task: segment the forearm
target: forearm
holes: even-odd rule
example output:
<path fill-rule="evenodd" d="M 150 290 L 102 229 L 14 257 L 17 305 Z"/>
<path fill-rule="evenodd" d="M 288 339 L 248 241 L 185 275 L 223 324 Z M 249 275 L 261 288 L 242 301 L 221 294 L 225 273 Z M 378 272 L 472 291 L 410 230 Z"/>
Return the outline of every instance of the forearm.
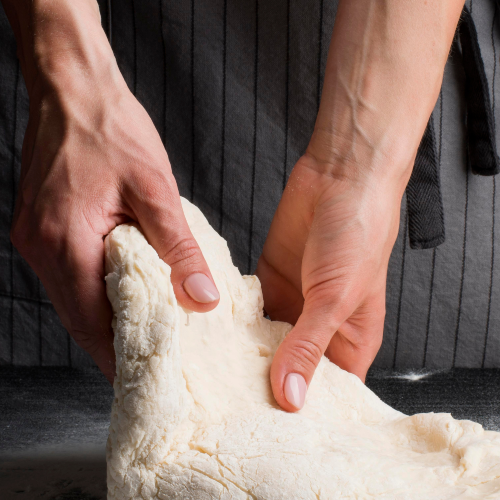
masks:
<path fill-rule="evenodd" d="M 314 133 L 307 151 L 324 171 L 336 169 L 335 174 L 360 179 L 366 176 L 391 177 L 403 190 L 410 175 L 418 145 L 438 96 L 445 64 L 463 5 L 463 0 L 445 0 L 437 2 L 426 2 L 422 0 L 342 0 L 339 7 L 329 52 L 320 108 Z"/>
<path fill-rule="evenodd" d="M 30 97 L 41 88 L 70 93 L 81 91 L 86 83 L 92 81 L 106 80 L 109 84 L 120 81 L 120 75 L 113 54 L 101 25 L 98 5 L 95 0 L 1 0 L 15 35 L 18 47 L 18 55 Z"/>

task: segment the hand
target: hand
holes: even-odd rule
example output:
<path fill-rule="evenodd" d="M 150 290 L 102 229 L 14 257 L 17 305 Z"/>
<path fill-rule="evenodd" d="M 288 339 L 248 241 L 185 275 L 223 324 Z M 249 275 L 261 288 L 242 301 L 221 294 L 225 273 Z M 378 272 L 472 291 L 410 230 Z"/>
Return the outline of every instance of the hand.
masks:
<path fill-rule="evenodd" d="M 140 224 L 148 240 L 159 254 L 172 268 L 172 282 L 177 299 L 182 306 L 200 312 L 211 310 L 217 305 L 219 296 L 204 258 L 188 227 L 181 207 L 179 195 L 166 152 L 149 116 L 128 89 L 110 52 L 104 50 L 105 36 L 95 54 L 91 42 L 80 46 L 78 59 L 58 60 L 47 73 L 40 73 L 30 86 L 30 117 L 23 147 L 21 178 L 11 236 L 13 243 L 40 278 L 63 323 L 78 344 L 87 351 L 110 381 L 114 378 L 114 353 L 111 327 L 112 313 L 106 294 L 104 279 L 104 237 L 118 224 L 132 219 Z"/>
<path fill-rule="evenodd" d="M 257 269 L 263 288 L 265 308 L 271 319 L 285 321 L 295 325 L 276 353 L 271 370 L 271 381 L 275 397 L 283 408 L 293 412 L 302 406 L 305 391 L 323 354 L 340 367 L 357 375 L 363 382 L 381 344 L 385 312 L 385 294 L 388 260 L 398 232 L 401 196 L 401 192 L 393 186 L 369 183 L 363 179 L 354 180 L 323 173 L 311 155 L 304 155 L 294 168 L 273 220 Z M 287 398 L 285 379 L 289 373 L 302 375 L 306 382 L 299 381 L 301 392 L 299 399 Z"/>
<path fill-rule="evenodd" d="M 342 0 L 339 4 L 329 51 L 320 106 L 313 134 L 306 153 L 294 167 L 273 220 L 257 269 L 262 284 L 265 308 L 272 319 L 286 321 L 295 325 L 275 354 L 270 375 L 274 395 L 281 408 L 295 412 L 303 406 L 307 387 L 323 354 L 340 367 L 355 374 L 363 381 L 381 343 L 385 311 L 385 292 L 388 261 L 398 231 L 401 198 L 410 176 L 419 143 L 438 95 L 445 63 L 464 0 L 448 0 L 439 3 L 412 1 L 402 4 L 397 0 L 380 3 L 369 0 Z"/>

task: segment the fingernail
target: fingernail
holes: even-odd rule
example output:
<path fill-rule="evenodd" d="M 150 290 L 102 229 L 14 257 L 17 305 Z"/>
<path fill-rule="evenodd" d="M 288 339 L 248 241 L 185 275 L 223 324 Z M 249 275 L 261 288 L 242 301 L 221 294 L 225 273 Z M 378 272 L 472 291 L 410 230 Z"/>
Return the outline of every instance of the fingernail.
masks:
<path fill-rule="evenodd" d="M 307 385 L 303 376 L 299 374 L 295 373 L 291 373 L 286 376 L 284 387 L 284 391 L 286 400 L 295 407 L 300 410 L 304 406 L 305 398 L 307 390 Z"/>
<path fill-rule="evenodd" d="M 211 280 L 204 273 L 193 273 L 185 279 L 183 285 L 184 289 L 194 301 L 202 303 L 209 303 L 219 299 L 219 292 Z"/>

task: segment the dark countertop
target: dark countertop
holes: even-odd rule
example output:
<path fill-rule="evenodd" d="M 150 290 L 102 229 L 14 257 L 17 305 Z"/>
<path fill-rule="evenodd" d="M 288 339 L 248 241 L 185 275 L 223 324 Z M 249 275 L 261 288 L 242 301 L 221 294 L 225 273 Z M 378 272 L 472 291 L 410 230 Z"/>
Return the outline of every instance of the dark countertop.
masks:
<path fill-rule="evenodd" d="M 0 499 L 5 500 L 75 500 L 100 500 L 106 498 L 106 476 L 105 449 L 113 391 L 101 373 L 95 369 L 75 370 L 67 368 L 40 368 L 0 367 Z M 500 430 L 500 370 L 477 370 L 457 369 L 446 372 L 407 374 L 373 371 L 369 374 L 367 385 L 388 404 L 407 414 L 435 411 L 451 413 L 455 418 L 475 420 L 490 430 Z"/>

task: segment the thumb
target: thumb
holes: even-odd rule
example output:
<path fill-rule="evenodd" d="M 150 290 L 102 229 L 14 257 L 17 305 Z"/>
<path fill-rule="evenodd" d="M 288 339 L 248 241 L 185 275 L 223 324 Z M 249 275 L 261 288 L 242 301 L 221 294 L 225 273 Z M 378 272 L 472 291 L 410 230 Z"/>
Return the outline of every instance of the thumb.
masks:
<path fill-rule="evenodd" d="M 219 301 L 219 294 L 208 266 L 198 245 L 189 228 L 183 212 L 175 181 L 173 177 L 165 189 L 158 189 L 158 185 L 150 189 L 141 190 L 142 195 L 135 194 L 131 204 L 138 221 L 144 232 L 147 239 L 160 256 L 171 268 L 171 280 L 177 300 L 182 307 L 198 312 L 206 312 L 215 308 Z M 149 195 L 144 197 L 144 191 Z"/>
<path fill-rule="evenodd" d="M 333 309 L 331 303 L 326 307 L 317 307 L 306 300 L 303 311 L 295 326 L 282 342 L 275 354 L 271 368 L 270 375 L 271 383 L 274 396 L 279 405 L 284 409 L 291 412 L 295 412 L 303 407 L 307 390 L 316 368 L 336 331 L 345 318 L 339 318 L 337 314 Z"/>

